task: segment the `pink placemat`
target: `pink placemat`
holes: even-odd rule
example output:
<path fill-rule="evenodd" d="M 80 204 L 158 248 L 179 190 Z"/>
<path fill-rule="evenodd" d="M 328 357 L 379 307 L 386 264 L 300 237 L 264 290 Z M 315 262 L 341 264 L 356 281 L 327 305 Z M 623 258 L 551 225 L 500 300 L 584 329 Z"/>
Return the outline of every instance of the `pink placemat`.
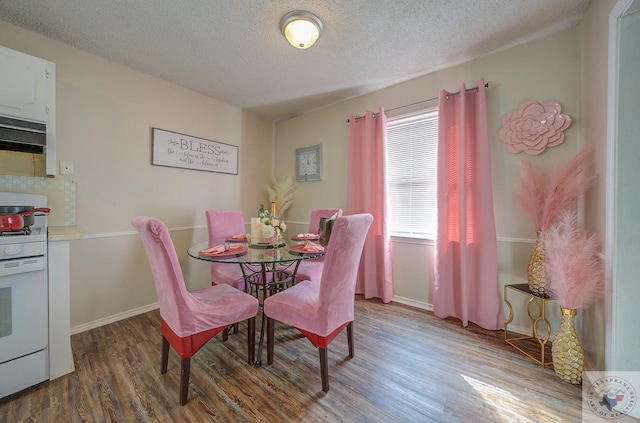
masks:
<path fill-rule="evenodd" d="M 305 249 L 305 245 L 303 244 L 297 244 L 289 247 L 289 251 L 296 253 L 311 254 L 315 254 L 322 253 L 324 252 L 324 248 L 320 246 L 319 247 L 323 248 L 320 250 L 311 250 Z"/>
<path fill-rule="evenodd" d="M 315 240 L 319 239 L 319 235 L 317 234 L 306 233 L 304 234 L 300 233 L 302 234 L 297 234 L 292 236 L 291 239 L 294 240 Z"/>
<path fill-rule="evenodd" d="M 234 245 L 232 244 L 228 250 L 223 252 L 218 253 L 210 251 L 212 249 L 207 249 L 198 251 L 198 255 L 211 256 L 220 257 L 231 256 L 243 253 L 247 251 L 247 245 L 239 244 Z"/>

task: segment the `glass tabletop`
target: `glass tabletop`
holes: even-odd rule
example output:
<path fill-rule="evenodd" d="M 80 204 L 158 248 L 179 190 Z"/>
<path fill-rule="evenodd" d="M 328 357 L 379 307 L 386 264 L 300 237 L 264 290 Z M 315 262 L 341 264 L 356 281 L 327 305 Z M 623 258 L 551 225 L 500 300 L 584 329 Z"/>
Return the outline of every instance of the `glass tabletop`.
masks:
<path fill-rule="evenodd" d="M 293 262 L 323 256 L 326 252 L 309 252 L 301 250 L 305 241 L 292 240 L 286 235 L 279 247 L 275 248 L 266 244 L 250 244 L 246 242 L 235 242 L 223 239 L 215 240 L 211 243 L 207 242 L 200 243 L 193 246 L 188 249 L 188 256 L 205 261 L 247 264 L 257 264 Z M 225 245 L 226 242 L 231 247 L 229 250 L 217 255 L 200 254 L 199 252 L 214 246 Z"/>

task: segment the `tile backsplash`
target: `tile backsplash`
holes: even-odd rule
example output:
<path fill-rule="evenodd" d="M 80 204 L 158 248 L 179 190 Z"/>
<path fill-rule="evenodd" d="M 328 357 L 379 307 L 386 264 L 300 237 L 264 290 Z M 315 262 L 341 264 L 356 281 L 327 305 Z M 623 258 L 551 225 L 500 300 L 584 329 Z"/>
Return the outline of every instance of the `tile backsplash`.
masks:
<path fill-rule="evenodd" d="M 47 195 L 47 205 L 51 210 L 48 220 L 49 226 L 76 226 L 76 182 L 70 179 L 4 175 L 0 175 L 0 191 Z"/>

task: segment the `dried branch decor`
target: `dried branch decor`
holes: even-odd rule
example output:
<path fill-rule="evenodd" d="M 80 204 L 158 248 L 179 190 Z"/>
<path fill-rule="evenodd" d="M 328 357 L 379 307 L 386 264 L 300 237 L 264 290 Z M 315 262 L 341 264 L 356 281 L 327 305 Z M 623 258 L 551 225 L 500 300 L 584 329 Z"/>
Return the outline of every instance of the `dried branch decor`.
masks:
<path fill-rule="evenodd" d="M 278 216 L 281 218 L 292 204 L 295 196 L 296 184 L 291 176 L 286 176 L 280 179 L 272 176 L 270 185 L 265 185 L 265 189 L 267 190 L 270 203 L 271 202 L 275 202 Z"/>
<path fill-rule="evenodd" d="M 547 275 L 551 281 L 550 291 L 561 307 L 571 309 L 585 308 L 601 296 L 604 287 L 602 261 L 597 255 L 600 244 L 600 239 L 597 234 L 589 234 L 579 225 L 576 213 L 567 211 L 562 214 L 559 220 L 547 233 L 544 244 L 547 261 Z"/>
<path fill-rule="evenodd" d="M 575 206 L 577 200 L 591 185 L 596 180 L 593 171 L 593 149 L 586 149 L 577 154 L 566 166 L 558 166 L 553 169 L 547 184 L 544 172 L 533 168 L 530 162 L 521 161 L 521 181 L 516 186 L 516 197 L 523 210 L 533 225 L 536 231 L 544 231 L 553 225 L 563 211 Z"/>
<path fill-rule="evenodd" d="M 564 380 L 573 384 L 580 383 L 584 366 L 584 351 L 575 327 L 574 320 L 578 308 L 585 308 L 602 295 L 604 286 L 603 275 L 603 263 L 597 255 L 600 241 L 596 234 L 588 234 L 579 224 L 575 213 L 566 211 L 562 214 L 559 220 L 548 232 L 544 242 L 544 248 L 547 261 L 546 265 L 547 277 L 551 282 L 549 289 L 560 305 L 562 320 L 552 344 L 552 355 L 555 373 Z"/>
<path fill-rule="evenodd" d="M 543 246 L 545 231 L 554 224 L 562 212 L 575 206 L 578 198 L 588 189 L 595 179 L 593 172 L 593 149 L 586 149 L 579 153 L 565 166 L 558 166 L 553 169 L 547 184 L 545 175 L 542 171 L 534 169 L 530 162 L 521 161 L 521 181 L 516 187 L 516 197 L 525 214 L 530 220 L 536 231 L 536 242 L 529 260 L 527 277 L 530 290 L 539 295 L 547 295 L 549 284 L 545 269 L 545 256 Z"/>

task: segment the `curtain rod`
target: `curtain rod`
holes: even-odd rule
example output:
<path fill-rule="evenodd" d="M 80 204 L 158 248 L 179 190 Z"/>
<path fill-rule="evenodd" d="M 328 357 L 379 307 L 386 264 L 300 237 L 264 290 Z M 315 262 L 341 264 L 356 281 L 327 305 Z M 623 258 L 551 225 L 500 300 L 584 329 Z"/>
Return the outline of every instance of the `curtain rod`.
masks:
<path fill-rule="evenodd" d="M 440 97 L 434 97 L 429 99 L 423 100 L 409 104 L 400 106 L 386 110 L 388 112 L 408 107 L 428 102 L 433 101 L 438 99 Z M 485 88 L 491 88 L 492 84 L 490 80 L 484 84 Z M 478 86 L 466 89 L 465 92 L 476 90 L 478 90 Z M 447 96 L 460 94 L 460 90 L 456 92 L 447 94 Z M 354 119 L 364 118 L 366 116 L 358 116 Z M 380 113 L 373 113 L 374 117 Z M 349 123 L 351 119 L 347 119 L 347 123 Z"/>

